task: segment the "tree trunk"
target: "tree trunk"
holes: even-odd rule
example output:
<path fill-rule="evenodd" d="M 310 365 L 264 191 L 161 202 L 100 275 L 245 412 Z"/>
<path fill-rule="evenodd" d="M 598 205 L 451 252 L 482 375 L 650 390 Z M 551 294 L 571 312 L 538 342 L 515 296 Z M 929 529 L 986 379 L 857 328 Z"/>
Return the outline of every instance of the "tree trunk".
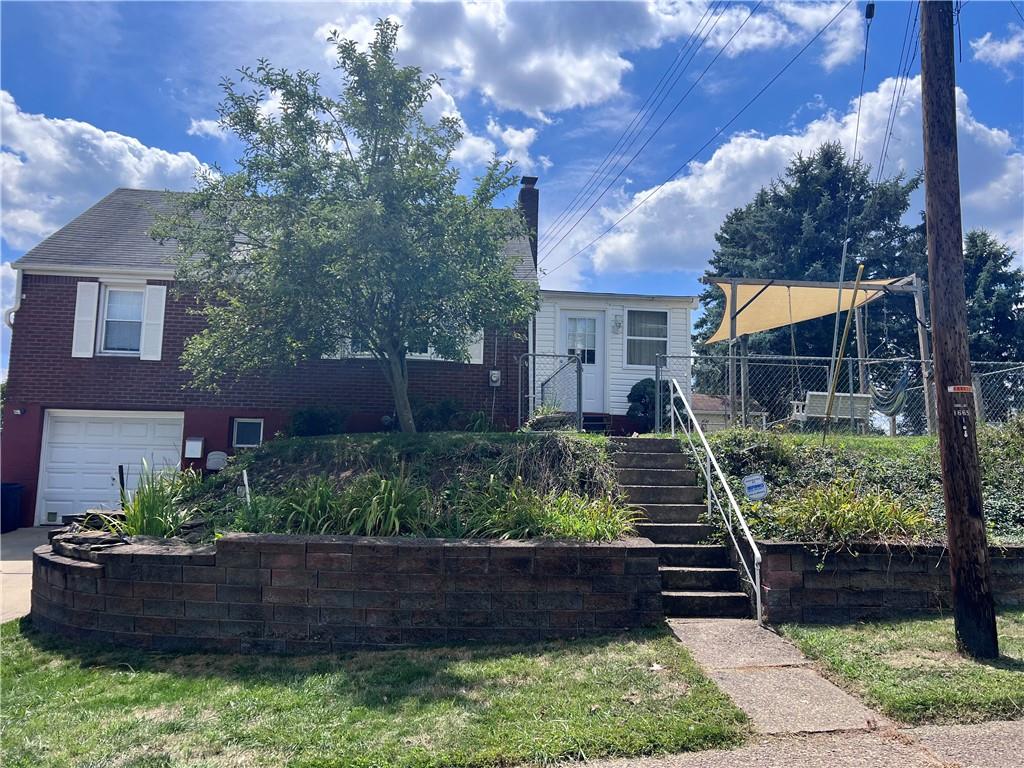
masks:
<path fill-rule="evenodd" d="M 402 432 L 413 433 L 417 431 L 408 396 L 408 376 L 406 362 L 399 354 L 387 354 L 383 362 L 386 375 L 392 390 L 396 412 Z"/>

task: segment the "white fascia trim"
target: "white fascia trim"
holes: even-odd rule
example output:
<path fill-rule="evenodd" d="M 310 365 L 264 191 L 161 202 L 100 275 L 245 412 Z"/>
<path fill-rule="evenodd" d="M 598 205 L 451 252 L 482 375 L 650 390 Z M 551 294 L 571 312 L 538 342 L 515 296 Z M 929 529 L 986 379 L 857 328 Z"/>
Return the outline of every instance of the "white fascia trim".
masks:
<path fill-rule="evenodd" d="M 159 280 L 175 280 L 175 269 L 131 268 L 121 268 L 117 267 L 95 268 L 78 265 L 56 265 L 36 266 L 30 266 L 14 267 L 22 273 L 29 274 L 51 275 L 90 278 L 95 278 L 105 281 L 112 281 L 123 280 L 127 277 L 142 280 L 148 279 Z"/>
<path fill-rule="evenodd" d="M 696 308 L 699 303 L 699 298 L 695 296 L 681 295 L 652 295 L 640 294 L 550 290 L 540 289 L 541 298 L 588 300 L 605 300 L 623 302 L 647 302 L 667 304 L 691 308 Z"/>

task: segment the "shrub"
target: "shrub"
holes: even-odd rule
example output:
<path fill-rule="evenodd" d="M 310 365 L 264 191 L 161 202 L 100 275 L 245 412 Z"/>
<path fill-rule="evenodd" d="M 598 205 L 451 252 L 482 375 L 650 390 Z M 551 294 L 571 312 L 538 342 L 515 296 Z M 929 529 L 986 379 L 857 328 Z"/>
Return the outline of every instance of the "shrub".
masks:
<path fill-rule="evenodd" d="M 655 426 L 656 404 L 656 386 L 654 378 L 645 378 L 635 383 L 626 397 L 630 404 L 626 415 L 640 423 L 642 431 L 652 431 Z M 669 425 L 670 413 L 670 384 L 668 380 L 662 380 L 661 385 L 662 425 Z M 684 415 L 684 404 L 676 397 L 676 406 L 680 413 Z"/>
<path fill-rule="evenodd" d="M 193 470 L 157 472 L 143 459 L 137 485 L 134 491 L 121 490 L 121 514 L 96 512 L 104 529 L 126 536 L 141 535 L 159 537 L 171 537 L 187 522 L 195 516 L 195 509 L 187 505 L 186 501 L 201 483 L 201 476 Z"/>
<path fill-rule="evenodd" d="M 289 437 L 308 437 L 339 434 L 343 433 L 349 416 L 347 411 L 338 408 L 316 407 L 310 407 L 297 410 L 292 414 L 288 430 Z"/>
<path fill-rule="evenodd" d="M 836 548 L 845 548 L 855 541 L 905 542 L 917 541 L 937 535 L 936 524 L 924 508 L 905 503 L 891 493 L 858 489 L 854 479 L 809 487 L 794 496 L 772 504 L 759 503 L 751 505 L 748 521 L 757 536 L 793 541 L 817 542 Z"/>

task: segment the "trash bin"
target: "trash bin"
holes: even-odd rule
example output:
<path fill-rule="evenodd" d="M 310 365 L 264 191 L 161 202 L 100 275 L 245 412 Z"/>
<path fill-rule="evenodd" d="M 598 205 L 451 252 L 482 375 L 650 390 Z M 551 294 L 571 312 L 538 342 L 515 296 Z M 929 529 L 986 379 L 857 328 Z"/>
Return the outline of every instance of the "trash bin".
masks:
<path fill-rule="evenodd" d="M 20 483 L 1 483 L 0 488 L 0 533 L 8 533 L 20 527 L 21 523 L 21 503 L 23 487 Z"/>

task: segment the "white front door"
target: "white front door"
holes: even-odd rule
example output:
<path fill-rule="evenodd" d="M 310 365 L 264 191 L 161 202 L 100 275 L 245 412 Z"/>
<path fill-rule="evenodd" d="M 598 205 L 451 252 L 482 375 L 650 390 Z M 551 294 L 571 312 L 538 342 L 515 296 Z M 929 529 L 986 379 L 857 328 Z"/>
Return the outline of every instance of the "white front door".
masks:
<path fill-rule="evenodd" d="M 582 411 L 592 413 L 604 413 L 605 372 L 606 368 L 604 337 L 604 311 L 584 311 L 562 310 L 561 315 L 561 327 L 560 353 L 578 355 L 582 362 Z"/>
<path fill-rule="evenodd" d="M 117 507 L 120 501 L 118 465 L 125 465 L 126 488 L 133 490 L 137 484 L 143 458 L 155 471 L 179 465 L 183 430 L 183 413 L 175 412 L 51 411 L 46 412 L 45 417 L 36 510 L 37 524 L 59 524 L 63 515 L 80 513 L 89 509 Z"/>

